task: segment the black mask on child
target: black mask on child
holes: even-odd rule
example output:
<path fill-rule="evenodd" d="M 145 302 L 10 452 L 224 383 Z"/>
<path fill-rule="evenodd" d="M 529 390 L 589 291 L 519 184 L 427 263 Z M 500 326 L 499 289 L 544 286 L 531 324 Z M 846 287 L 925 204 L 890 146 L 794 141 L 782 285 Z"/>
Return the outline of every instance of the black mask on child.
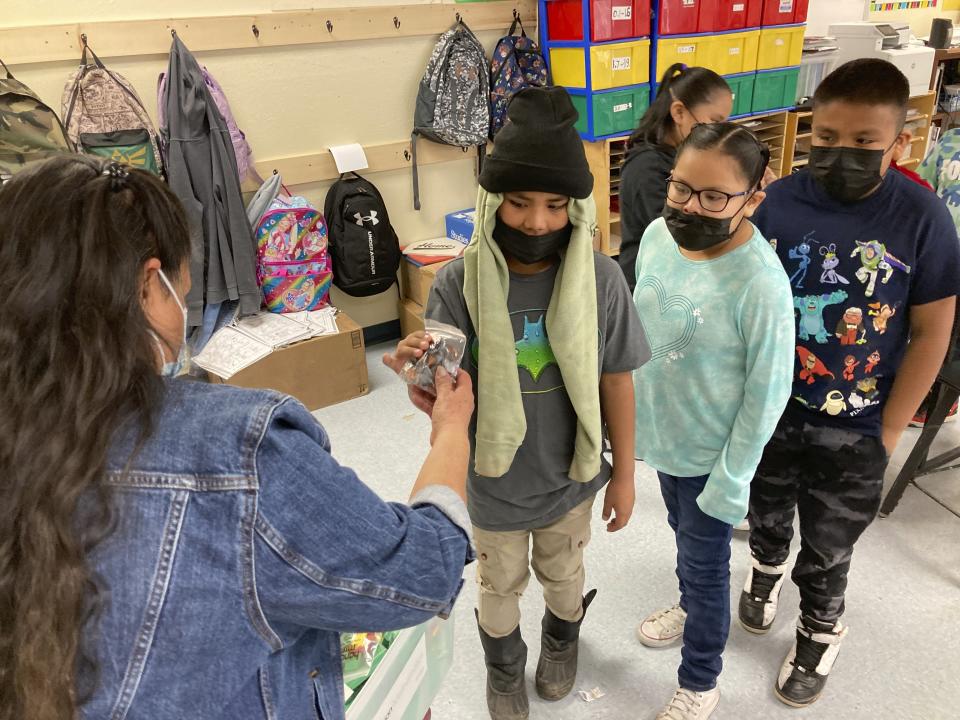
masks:
<path fill-rule="evenodd" d="M 543 235 L 529 235 L 507 225 L 497 216 L 493 237 L 503 251 L 519 262 L 525 264 L 535 264 L 550 258 L 561 250 L 567 247 L 570 241 L 573 226 L 569 224 L 559 230 Z"/>
<path fill-rule="evenodd" d="M 662 214 L 671 235 L 675 241 L 681 248 L 691 251 L 701 251 L 711 248 L 729 240 L 740 226 L 731 230 L 730 226 L 732 218 L 721 218 L 685 213 L 681 210 L 665 205 Z"/>
<path fill-rule="evenodd" d="M 865 148 L 812 146 L 810 150 L 809 165 L 811 175 L 830 196 L 842 203 L 850 203 L 858 201 L 879 185 L 883 181 L 880 173 L 883 157 L 887 151 Z"/>

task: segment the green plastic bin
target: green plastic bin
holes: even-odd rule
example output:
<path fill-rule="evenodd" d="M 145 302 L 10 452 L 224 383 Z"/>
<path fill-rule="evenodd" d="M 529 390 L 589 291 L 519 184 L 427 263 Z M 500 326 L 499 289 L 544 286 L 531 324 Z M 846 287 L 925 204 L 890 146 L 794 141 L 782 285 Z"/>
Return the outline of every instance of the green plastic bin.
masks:
<path fill-rule="evenodd" d="M 791 107 L 795 107 L 799 72 L 799 66 L 774 70 L 757 72 L 754 86 L 752 108 L 753 112 L 758 112 Z"/>
<path fill-rule="evenodd" d="M 755 72 L 737 74 L 725 76 L 724 78 L 729 86 L 733 95 L 733 103 L 731 116 L 736 117 L 750 114 L 753 109 L 754 88 L 755 84 L 756 76 Z"/>
<path fill-rule="evenodd" d="M 632 132 L 649 106 L 650 98 L 650 85 L 644 84 L 636 86 L 601 93 L 571 94 L 571 100 L 580 115 L 575 129 L 584 137 L 590 139 Z M 593 112 L 593 127 L 588 127 L 588 102 L 592 102 Z"/>

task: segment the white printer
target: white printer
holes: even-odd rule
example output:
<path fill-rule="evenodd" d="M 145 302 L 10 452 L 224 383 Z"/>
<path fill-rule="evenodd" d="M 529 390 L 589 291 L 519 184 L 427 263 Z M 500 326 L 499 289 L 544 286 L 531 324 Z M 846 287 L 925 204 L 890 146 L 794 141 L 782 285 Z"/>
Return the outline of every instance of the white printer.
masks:
<path fill-rule="evenodd" d="M 837 65 L 853 59 L 868 57 L 875 57 L 887 60 L 895 65 L 902 71 L 909 81 L 911 95 L 919 95 L 928 92 L 935 58 L 935 50 L 924 46 L 909 44 L 910 30 L 908 24 L 883 22 L 850 22 L 830 24 L 829 35 L 835 38 L 838 49 Z"/>

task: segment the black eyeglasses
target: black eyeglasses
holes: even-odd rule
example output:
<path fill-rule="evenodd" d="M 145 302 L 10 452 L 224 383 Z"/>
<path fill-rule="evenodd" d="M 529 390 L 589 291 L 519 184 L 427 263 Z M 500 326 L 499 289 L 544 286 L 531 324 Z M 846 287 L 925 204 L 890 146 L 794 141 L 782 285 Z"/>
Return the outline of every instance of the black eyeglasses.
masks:
<path fill-rule="evenodd" d="M 725 210 L 732 198 L 743 197 L 752 194 L 751 190 L 731 194 L 722 191 L 710 189 L 696 190 L 682 181 L 674 180 L 671 175 L 667 180 L 667 199 L 679 205 L 685 205 L 695 194 L 701 207 L 705 210 L 711 212 L 721 212 Z"/>

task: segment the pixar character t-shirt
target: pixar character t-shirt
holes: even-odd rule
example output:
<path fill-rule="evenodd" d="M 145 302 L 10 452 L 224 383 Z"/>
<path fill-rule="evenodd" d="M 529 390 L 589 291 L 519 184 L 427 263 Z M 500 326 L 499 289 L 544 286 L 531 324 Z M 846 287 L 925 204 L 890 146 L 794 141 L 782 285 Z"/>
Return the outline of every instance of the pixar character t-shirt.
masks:
<path fill-rule="evenodd" d="M 907 347 L 911 306 L 929 303 L 956 295 L 960 289 L 960 243 L 949 211 L 937 195 L 893 171 L 887 172 L 879 189 L 863 201 L 845 205 L 832 199 L 805 170 L 771 184 L 753 221 L 776 250 L 792 286 L 797 328 L 795 368 L 791 408 L 807 415 L 810 422 L 880 435 L 882 410 Z"/>

